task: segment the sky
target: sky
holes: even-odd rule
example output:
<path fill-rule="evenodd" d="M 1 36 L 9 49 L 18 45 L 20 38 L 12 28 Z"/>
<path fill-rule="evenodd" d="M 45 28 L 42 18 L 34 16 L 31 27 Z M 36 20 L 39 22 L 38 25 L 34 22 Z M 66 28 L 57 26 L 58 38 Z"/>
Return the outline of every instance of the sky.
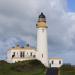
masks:
<path fill-rule="evenodd" d="M 75 12 L 75 0 L 68 0 L 68 7 L 69 11 L 74 12 Z"/>
<path fill-rule="evenodd" d="M 49 56 L 50 58 L 55 57 L 59 57 L 64 59 L 64 63 L 70 63 L 75 65 L 75 59 L 74 61 L 75 53 L 75 4 L 74 6 L 75 1 L 73 0 L 0 0 L 0 59 L 5 59 L 6 57 L 6 53 L 8 49 L 14 46 L 18 43 L 25 46 L 25 45 L 29 43 L 31 47 L 36 47 L 36 31 L 37 33 L 36 25 L 38 18 L 39 15 L 42 11 L 45 14 L 48 26 L 48 50 Z"/>

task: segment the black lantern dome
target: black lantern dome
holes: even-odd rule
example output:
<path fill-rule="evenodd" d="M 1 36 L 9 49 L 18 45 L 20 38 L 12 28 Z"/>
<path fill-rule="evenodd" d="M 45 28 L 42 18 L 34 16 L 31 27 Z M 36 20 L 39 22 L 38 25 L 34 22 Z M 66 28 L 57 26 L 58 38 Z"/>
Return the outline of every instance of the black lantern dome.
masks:
<path fill-rule="evenodd" d="M 41 11 L 41 15 L 40 13 L 39 18 L 45 18 L 45 16 Z"/>

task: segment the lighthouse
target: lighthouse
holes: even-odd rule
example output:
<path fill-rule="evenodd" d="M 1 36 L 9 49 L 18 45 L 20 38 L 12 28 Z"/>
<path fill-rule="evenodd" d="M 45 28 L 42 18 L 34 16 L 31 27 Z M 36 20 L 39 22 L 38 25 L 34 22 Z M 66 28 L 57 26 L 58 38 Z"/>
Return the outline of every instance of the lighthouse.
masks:
<path fill-rule="evenodd" d="M 48 61 L 48 51 L 47 38 L 47 30 L 48 26 L 46 24 L 46 18 L 44 14 L 42 12 L 39 16 L 38 21 L 36 25 L 37 31 L 37 59 L 40 60 L 47 68 L 49 66 Z"/>
<path fill-rule="evenodd" d="M 57 58 L 48 58 L 48 51 L 47 36 L 47 29 L 48 27 L 46 23 L 46 18 L 44 14 L 42 13 L 41 13 L 38 18 L 37 25 L 36 23 L 37 33 L 37 48 L 35 48 L 31 47 L 28 43 L 26 46 L 22 47 L 21 48 L 19 44 L 18 44 L 14 47 L 8 49 L 7 53 L 7 57 L 6 61 L 9 63 L 13 63 L 21 61 L 35 60 L 36 59 L 40 61 L 41 61 L 42 65 L 43 63 L 45 67 L 53 67 L 51 68 L 57 67 L 58 68 L 62 66 L 63 64 L 63 59 L 59 58 L 55 57 Z"/>

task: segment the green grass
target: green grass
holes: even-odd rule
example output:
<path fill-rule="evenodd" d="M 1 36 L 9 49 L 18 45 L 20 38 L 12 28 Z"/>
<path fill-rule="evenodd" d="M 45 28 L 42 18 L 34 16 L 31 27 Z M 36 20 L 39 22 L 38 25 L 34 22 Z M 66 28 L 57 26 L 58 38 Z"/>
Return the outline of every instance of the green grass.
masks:
<path fill-rule="evenodd" d="M 41 65 L 41 62 L 37 60 L 32 60 L 30 61 L 24 61 L 12 64 L 9 64 L 4 61 L 0 61 L 0 75 L 46 75 L 46 73 L 47 67 L 46 69 L 42 63 Z M 75 75 L 75 66 L 68 65 L 64 65 L 60 68 L 60 72 L 61 74 L 59 75 Z"/>
<path fill-rule="evenodd" d="M 61 71 L 61 75 L 75 75 L 75 66 L 69 65 L 71 64 L 65 64 L 67 65 L 63 65 L 60 70 Z"/>
<path fill-rule="evenodd" d="M 45 70 L 47 69 L 43 66 L 45 65 L 42 65 L 40 61 L 34 60 L 30 61 L 26 61 L 20 62 L 13 64 L 9 64 L 3 61 L 0 62 L 0 75 L 45 75 Z"/>
<path fill-rule="evenodd" d="M 75 71 L 63 71 L 62 70 L 61 75 L 75 75 Z"/>

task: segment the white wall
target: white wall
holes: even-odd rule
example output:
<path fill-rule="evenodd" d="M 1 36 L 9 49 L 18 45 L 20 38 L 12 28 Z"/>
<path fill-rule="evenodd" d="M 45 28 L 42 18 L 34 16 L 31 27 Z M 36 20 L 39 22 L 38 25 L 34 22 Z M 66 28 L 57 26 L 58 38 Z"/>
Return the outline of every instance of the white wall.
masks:
<path fill-rule="evenodd" d="M 38 28 L 37 31 L 37 59 L 41 61 L 47 68 L 48 66 L 48 48 L 47 45 L 48 47 L 47 42 L 47 32 L 46 28 Z M 43 54 L 43 58 L 42 56 Z"/>
<path fill-rule="evenodd" d="M 35 55 L 36 57 L 36 51 L 34 50 L 28 50 L 20 49 L 22 50 L 17 50 L 11 49 L 13 50 L 8 50 L 7 55 L 7 62 L 10 63 L 14 63 L 16 61 L 17 63 L 17 61 L 30 60 L 33 58 L 35 59 L 33 56 Z M 20 56 L 20 52 L 24 52 L 24 57 L 21 58 Z M 12 56 L 15 51 L 15 55 L 12 59 Z M 32 53 L 32 56 L 29 55 Z"/>
<path fill-rule="evenodd" d="M 58 68 L 62 66 L 63 64 L 63 59 L 49 59 L 50 68 L 51 67 L 57 67 Z M 59 64 L 59 61 L 61 61 L 61 64 Z M 53 65 L 52 63 L 53 60 Z"/>

